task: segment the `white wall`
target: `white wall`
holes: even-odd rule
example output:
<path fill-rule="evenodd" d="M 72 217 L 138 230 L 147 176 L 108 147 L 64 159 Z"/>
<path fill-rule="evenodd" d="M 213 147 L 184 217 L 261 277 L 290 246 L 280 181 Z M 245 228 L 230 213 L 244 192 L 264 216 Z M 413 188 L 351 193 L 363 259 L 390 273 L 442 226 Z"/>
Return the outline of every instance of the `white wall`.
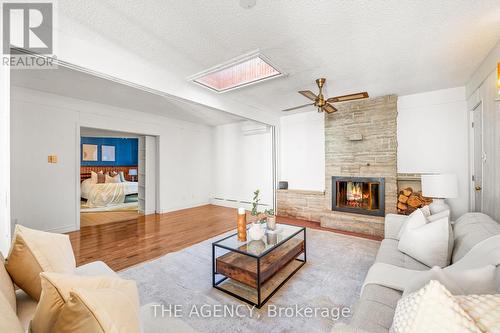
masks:
<path fill-rule="evenodd" d="M 2 65 L 0 65 L 0 250 L 6 257 L 10 246 L 10 234 L 11 230 L 10 225 L 10 145 L 10 68 Z M 0 51 L 2 48 L 2 43 L 0 40 Z M 0 26 L 0 36 L 1 34 L 1 28 Z"/>
<path fill-rule="evenodd" d="M 459 216 L 468 210 L 468 117 L 464 87 L 460 87 L 403 96 L 398 97 L 398 173 L 453 173 L 457 175 L 459 188 L 459 198 L 447 200 L 452 208 L 453 218 Z"/>
<path fill-rule="evenodd" d="M 211 177 L 212 127 L 170 119 L 156 115 L 113 107 L 12 86 L 11 97 L 11 149 L 12 153 L 11 168 L 11 218 L 14 223 L 20 223 L 37 229 L 62 232 L 76 229 L 79 179 L 79 166 L 77 162 L 79 151 L 79 126 L 159 136 L 159 178 L 160 211 L 165 212 L 209 203 L 211 189 Z M 48 154 L 56 154 L 59 160 L 58 164 L 47 164 Z"/>
<path fill-rule="evenodd" d="M 313 111 L 280 117 L 280 167 L 279 180 L 288 181 L 290 189 L 295 189 L 321 191 L 325 191 L 325 153 L 324 114 Z"/>
<path fill-rule="evenodd" d="M 213 179 L 213 204 L 234 207 L 244 207 L 248 209 L 250 205 L 241 202 L 251 202 L 254 190 L 259 189 L 261 193 L 261 198 L 262 210 L 271 208 L 273 204 L 272 165 L 272 134 L 270 130 L 265 133 L 244 136 L 242 128 L 244 122 L 217 126 L 214 130 Z M 236 202 L 227 200 L 236 200 Z"/>

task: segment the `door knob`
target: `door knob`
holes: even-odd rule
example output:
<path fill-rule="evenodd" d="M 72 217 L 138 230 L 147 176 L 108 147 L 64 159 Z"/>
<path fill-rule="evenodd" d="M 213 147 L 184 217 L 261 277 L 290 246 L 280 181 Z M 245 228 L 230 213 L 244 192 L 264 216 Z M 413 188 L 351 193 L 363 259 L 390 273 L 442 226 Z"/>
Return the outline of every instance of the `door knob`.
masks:
<path fill-rule="evenodd" d="M 482 187 L 480 186 L 476 186 L 475 189 L 477 191 L 481 191 L 482 189 Z"/>

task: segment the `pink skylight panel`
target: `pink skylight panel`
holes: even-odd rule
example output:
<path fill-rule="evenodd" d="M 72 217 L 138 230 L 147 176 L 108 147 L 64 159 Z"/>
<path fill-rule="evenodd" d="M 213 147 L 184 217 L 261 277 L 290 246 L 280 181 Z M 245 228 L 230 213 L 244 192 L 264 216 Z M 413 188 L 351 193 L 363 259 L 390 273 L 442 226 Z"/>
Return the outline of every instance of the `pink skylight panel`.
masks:
<path fill-rule="evenodd" d="M 194 80 L 196 82 L 203 85 L 220 92 L 253 83 L 262 80 L 276 76 L 281 75 L 281 73 L 261 58 L 257 56 L 257 57 L 249 59 L 244 61 L 202 76 Z"/>

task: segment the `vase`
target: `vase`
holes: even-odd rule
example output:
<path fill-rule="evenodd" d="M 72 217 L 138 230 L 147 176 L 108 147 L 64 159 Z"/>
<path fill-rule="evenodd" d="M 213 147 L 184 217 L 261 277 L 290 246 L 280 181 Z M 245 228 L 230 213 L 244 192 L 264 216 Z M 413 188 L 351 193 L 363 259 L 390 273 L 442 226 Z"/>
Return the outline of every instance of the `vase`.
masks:
<path fill-rule="evenodd" d="M 248 231 L 248 234 L 252 240 L 260 240 L 264 236 L 265 232 L 262 227 L 260 223 L 253 223 L 251 227 Z"/>
<path fill-rule="evenodd" d="M 239 208 L 238 210 L 237 225 L 237 233 L 238 241 L 243 242 L 245 242 L 247 239 L 246 218 L 246 212 L 244 208 Z"/>
<path fill-rule="evenodd" d="M 268 216 L 267 219 L 267 229 L 270 230 L 275 230 L 276 228 L 276 217 L 274 216 Z"/>

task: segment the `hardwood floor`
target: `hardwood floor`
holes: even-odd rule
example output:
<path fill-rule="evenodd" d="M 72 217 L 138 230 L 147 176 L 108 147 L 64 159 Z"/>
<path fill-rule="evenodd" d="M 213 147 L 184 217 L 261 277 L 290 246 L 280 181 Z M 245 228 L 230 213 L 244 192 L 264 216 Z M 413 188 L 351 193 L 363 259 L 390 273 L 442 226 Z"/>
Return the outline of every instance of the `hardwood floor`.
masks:
<path fill-rule="evenodd" d="M 197 207 L 168 213 L 140 216 L 128 221 L 82 227 L 80 231 L 69 233 L 70 238 L 78 265 L 98 260 L 105 261 L 113 270 L 118 271 L 137 264 L 157 258 L 171 252 L 177 251 L 225 232 L 236 228 L 236 209 L 210 205 Z M 278 222 L 301 225 L 311 228 L 322 229 L 317 222 L 307 221 L 278 217 Z"/>
<path fill-rule="evenodd" d="M 138 218 L 144 215 L 135 211 L 109 211 L 107 212 L 88 212 L 80 214 L 80 227 L 93 226 L 115 222 L 128 221 L 133 220 Z"/>

